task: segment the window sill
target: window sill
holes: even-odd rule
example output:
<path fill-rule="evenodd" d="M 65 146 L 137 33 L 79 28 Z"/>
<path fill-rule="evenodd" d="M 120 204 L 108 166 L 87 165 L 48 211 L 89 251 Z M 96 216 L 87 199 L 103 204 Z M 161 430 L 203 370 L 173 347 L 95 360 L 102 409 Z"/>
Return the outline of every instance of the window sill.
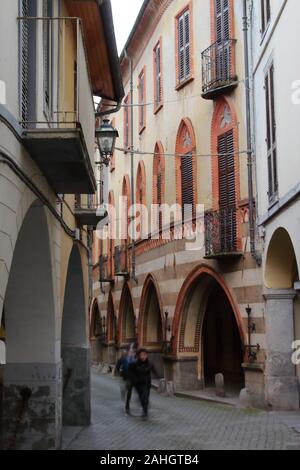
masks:
<path fill-rule="evenodd" d="M 162 108 L 163 107 L 163 103 L 161 103 L 155 107 L 154 110 L 154 115 L 158 114 L 158 113 Z"/>
<path fill-rule="evenodd" d="M 176 91 L 178 91 L 187 85 L 194 80 L 194 76 L 192 74 L 192 76 L 177 84 L 175 88 Z"/>

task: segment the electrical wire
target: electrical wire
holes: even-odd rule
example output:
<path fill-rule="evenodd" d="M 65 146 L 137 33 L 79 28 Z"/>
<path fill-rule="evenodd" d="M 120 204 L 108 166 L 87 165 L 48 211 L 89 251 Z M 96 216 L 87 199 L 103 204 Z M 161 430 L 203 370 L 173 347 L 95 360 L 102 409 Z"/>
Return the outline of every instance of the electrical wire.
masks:
<path fill-rule="evenodd" d="M 250 151 L 252 154 L 252 150 L 241 150 L 243 151 L 225 153 L 213 154 L 194 154 L 193 152 L 192 156 L 198 157 L 220 157 L 224 156 L 241 155 L 248 155 Z M 154 152 L 149 152 L 145 151 L 133 150 L 134 155 L 147 155 L 152 156 L 156 153 Z M 181 153 L 163 153 L 163 156 L 172 157 L 180 157 L 185 154 Z M 118 147 L 115 147 L 115 150 L 126 153 L 132 152 L 132 150 Z"/>

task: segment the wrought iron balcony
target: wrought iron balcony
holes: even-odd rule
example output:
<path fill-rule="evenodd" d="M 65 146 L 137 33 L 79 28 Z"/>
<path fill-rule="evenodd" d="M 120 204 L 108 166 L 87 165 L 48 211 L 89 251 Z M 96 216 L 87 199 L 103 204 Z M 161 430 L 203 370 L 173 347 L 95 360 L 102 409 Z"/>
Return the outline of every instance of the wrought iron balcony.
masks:
<path fill-rule="evenodd" d="M 218 95 L 230 93 L 238 85 L 238 81 L 235 68 L 235 51 L 236 39 L 228 39 L 230 40 L 219 41 L 213 44 L 204 51 L 202 53 L 202 96 L 206 99 L 215 99 Z"/>
<path fill-rule="evenodd" d="M 75 199 L 75 207 L 74 212 L 77 222 L 81 228 L 83 226 L 88 226 L 96 230 L 98 223 L 102 220 L 107 216 L 107 212 L 105 209 L 101 208 L 94 204 L 90 203 L 84 204 L 81 202 L 81 198 L 77 196 Z"/>
<path fill-rule="evenodd" d="M 109 256 L 105 255 L 100 255 L 99 260 L 99 282 L 106 283 L 113 283 L 114 281 L 112 270 L 112 260 L 107 257 Z"/>
<path fill-rule="evenodd" d="M 210 211 L 205 214 L 205 248 L 206 258 L 215 259 L 220 259 L 230 257 L 239 257 L 243 254 L 240 250 L 240 242 L 238 239 L 238 209 L 234 208 L 230 209 L 226 209 L 218 211 Z"/>
<path fill-rule="evenodd" d="M 23 141 L 30 155 L 39 167 L 56 193 L 69 194 L 91 194 L 95 192 L 96 186 L 94 171 L 95 131 L 94 104 L 83 32 L 80 20 L 76 18 L 57 18 L 23 17 L 19 19 L 20 39 L 20 122 L 23 129 Z M 42 46 L 39 52 L 43 51 L 43 61 L 37 60 L 36 43 Z"/>
<path fill-rule="evenodd" d="M 126 277 L 129 275 L 128 258 L 128 247 L 127 245 L 123 245 L 121 246 L 115 247 L 115 275 L 117 276 L 121 276 Z"/>

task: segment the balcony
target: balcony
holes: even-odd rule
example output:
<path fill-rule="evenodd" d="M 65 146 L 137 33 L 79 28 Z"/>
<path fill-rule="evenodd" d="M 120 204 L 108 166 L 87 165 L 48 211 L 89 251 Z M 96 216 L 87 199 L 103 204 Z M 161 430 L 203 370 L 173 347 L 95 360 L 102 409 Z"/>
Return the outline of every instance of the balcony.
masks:
<path fill-rule="evenodd" d="M 123 245 L 121 246 L 115 247 L 115 276 L 120 276 L 127 277 L 129 276 L 128 255 L 128 247 L 127 245 Z"/>
<path fill-rule="evenodd" d="M 49 184 L 56 193 L 69 194 L 93 194 L 96 188 L 94 172 L 95 130 L 94 105 L 83 34 L 80 20 L 76 18 L 38 18 L 24 17 L 19 19 L 20 35 L 20 122 L 23 128 L 23 142 L 29 153 L 45 176 Z"/>
<path fill-rule="evenodd" d="M 235 67 L 235 50 L 236 40 L 231 39 L 229 40 L 219 41 L 213 44 L 202 53 L 202 97 L 205 99 L 216 99 L 221 94 L 227 94 L 232 92 L 237 87 L 238 83 Z"/>
<path fill-rule="evenodd" d="M 102 220 L 107 216 L 107 212 L 105 209 L 101 208 L 89 201 L 85 204 L 82 203 L 81 198 L 78 194 L 75 198 L 75 205 L 74 214 L 76 218 L 78 224 L 80 228 L 84 226 L 88 226 L 96 230 L 98 223 Z"/>
<path fill-rule="evenodd" d="M 99 281 L 102 283 L 113 283 L 114 281 L 112 273 L 112 264 L 113 260 L 110 260 L 107 255 L 100 255 L 99 262 Z"/>
<path fill-rule="evenodd" d="M 240 241 L 238 235 L 239 210 L 235 208 L 231 209 L 226 209 L 218 211 L 210 211 L 205 214 L 205 259 L 216 259 L 237 258 L 243 256 L 243 254 L 240 249 Z"/>

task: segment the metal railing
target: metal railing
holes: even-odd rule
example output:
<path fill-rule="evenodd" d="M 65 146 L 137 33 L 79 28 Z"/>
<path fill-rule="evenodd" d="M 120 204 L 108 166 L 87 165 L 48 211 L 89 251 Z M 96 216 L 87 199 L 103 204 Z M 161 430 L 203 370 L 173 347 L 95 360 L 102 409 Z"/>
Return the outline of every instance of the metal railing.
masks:
<path fill-rule="evenodd" d="M 119 246 L 115 247 L 115 255 L 114 259 L 115 267 L 115 274 L 116 276 L 120 275 L 124 275 L 125 276 L 129 274 L 128 259 L 128 246 L 126 245 L 121 245 L 123 246 Z"/>
<path fill-rule="evenodd" d="M 236 39 L 230 39 L 216 42 L 202 52 L 202 89 L 203 93 L 206 93 L 217 88 L 225 87 L 231 84 L 237 80 L 235 68 L 235 51 Z"/>
<path fill-rule="evenodd" d="M 113 275 L 112 264 L 113 260 L 107 255 L 100 255 L 99 260 L 99 281 L 102 282 L 113 282 Z"/>
<path fill-rule="evenodd" d="M 205 212 L 205 250 L 206 256 L 223 255 L 238 254 L 237 224 L 238 222 L 238 208 L 231 208 L 222 210 Z"/>
<path fill-rule="evenodd" d="M 94 158 L 94 108 L 92 88 L 90 78 L 82 27 L 80 18 L 64 17 L 19 17 L 20 39 L 20 122 L 24 129 L 59 129 L 82 128 L 85 143 L 92 162 Z M 34 64 L 31 58 L 36 55 L 37 57 Z M 38 49 L 36 44 L 41 45 Z"/>

